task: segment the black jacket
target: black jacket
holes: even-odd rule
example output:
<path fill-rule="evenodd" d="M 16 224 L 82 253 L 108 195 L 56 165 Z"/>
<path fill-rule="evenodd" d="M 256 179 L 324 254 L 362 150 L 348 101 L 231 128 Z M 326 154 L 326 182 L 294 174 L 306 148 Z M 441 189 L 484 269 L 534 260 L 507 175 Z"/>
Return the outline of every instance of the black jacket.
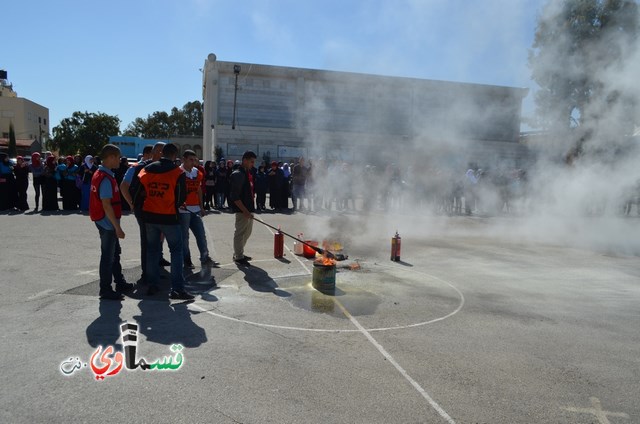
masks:
<path fill-rule="evenodd" d="M 230 191 L 229 202 L 234 212 L 238 213 L 243 212 L 235 204 L 235 200 L 241 200 L 245 207 L 251 212 L 255 210 L 253 194 L 248 174 L 244 168 L 240 167 L 231 174 L 230 179 Z"/>

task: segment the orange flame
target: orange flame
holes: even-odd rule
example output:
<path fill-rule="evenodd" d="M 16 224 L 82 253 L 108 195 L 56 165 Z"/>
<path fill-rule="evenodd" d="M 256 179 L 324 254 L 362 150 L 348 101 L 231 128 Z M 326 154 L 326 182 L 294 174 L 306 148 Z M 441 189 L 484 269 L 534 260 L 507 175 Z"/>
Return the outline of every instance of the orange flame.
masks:
<path fill-rule="evenodd" d="M 336 262 L 336 260 L 328 257 L 325 255 L 323 255 L 323 256 L 315 260 L 314 262 L 319 265 L 328 266 L 335 266 Z"/>

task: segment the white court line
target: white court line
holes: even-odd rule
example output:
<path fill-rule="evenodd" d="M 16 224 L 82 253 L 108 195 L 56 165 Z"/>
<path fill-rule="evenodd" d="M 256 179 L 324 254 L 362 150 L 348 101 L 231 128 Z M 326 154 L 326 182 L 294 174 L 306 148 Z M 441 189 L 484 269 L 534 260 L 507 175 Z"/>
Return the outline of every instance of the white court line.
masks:
<path fill-rule="evenodd" d="M 367 339 L 400 373 L 429 403 L 434 410 L 445 420 L 450 424 L 455 424 L 455 422 L 440 405 L 431 398 L 431 397 L 398 363 L 371 335 L 348 311 L 336 297 L 332 296 L 331 298 L 337 306 L 341 309 L 344 314 L 351 322 Z M 310 273 L 309 269 L 306 266 L 295 254 L 294 256 L 303 267 Z M 293 252 L 285 245 L 286 249 L 293 254 Z M 275 235 L 270 228 L 266 228 L 274 235 Z"/>
<path fill-rule="evenodd" d="M 371 335 L 348 311 L 341 303 L 339 300 L 333 297 L 334 302 L 342 311 L 345 315 L 358 329 L 369 341 L 400 373 L 428 402 L 438 413 L 438 414 L 450 424 L 455 424 L 455 421 L 448 415 L 446 411 L 435 402 L 431 397 L 397 362 Z"/>

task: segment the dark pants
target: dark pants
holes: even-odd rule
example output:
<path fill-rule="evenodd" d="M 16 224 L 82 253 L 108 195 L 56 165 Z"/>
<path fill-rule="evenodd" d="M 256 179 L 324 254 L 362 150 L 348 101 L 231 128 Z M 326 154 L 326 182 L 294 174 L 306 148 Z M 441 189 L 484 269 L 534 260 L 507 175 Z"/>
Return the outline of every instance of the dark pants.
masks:
<path fill-rule="evenodd" d="M 141 265 L 142 273 L 141 278 L 144 283 L 146 283 L 147 273 L 147 243 L 146 228 L 145 224 L 139 216 L 136 216 L 136 219 L 139 226 L 140 232 L 140 237 L 141 259 Z"/>
<path fill-rule="evenodd" d="M 101 255 L 99 268 L 100 282 L 100 296 L 113 291 L 111 278 L 117 285 L 126 282 L 122 273 L 122 269 L 120 261 L 121 249 L 115 230 L 107 230 L 97 224 L 96 225 L 99 231 L 101 242 Z"/>
<path fill-rule="evenodd" d="M 205 198 L 204 203 L 205 203 L 205 207 L 212 207 L 212 201 L 215 191 L 215 190 L 214 186 L 206 186 Z"/>
<path fill-rule="evenodd" d="M 256 192 L 256 198 L 257 208 L 261 210 L 267 209 L 266 208 L 266 191 L 261 190 Z"/>
<path fill-rule="evenodd" d="M 162 254 L 162 241 L 161 236 L 164 235 L 168 243 L 171 255 L 171 281 L 172 289 L 178 291 L 183 290 L 185 282 L 183 274 L 183 268 L 184 260 L 183 251 L 182 230 L 180 224 L 172 225 L 154 224 L 146 223 L 147 255 L 147 280 L 150 286 L 158 286 L 160 277 L 159 272 L 160 268 L 159 264 Z"/>
<path fill-rule="evenodd" d="M 33 185 L 35 193 L 35 204 L 36 209 L 38 208 L 40 204 L 40 200 L 41 192 L 44 193 L 45 181 L 45 177 L 41 175 L 42 176 L 34 177 L 33 180 Z"/>

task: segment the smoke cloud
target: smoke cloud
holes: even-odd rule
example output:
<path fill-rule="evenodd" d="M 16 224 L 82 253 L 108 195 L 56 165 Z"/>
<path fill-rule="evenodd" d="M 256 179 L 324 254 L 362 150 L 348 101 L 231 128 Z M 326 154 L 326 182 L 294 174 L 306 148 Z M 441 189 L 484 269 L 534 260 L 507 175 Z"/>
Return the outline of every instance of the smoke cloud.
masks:
<path fill-rule="evenodd" d="M 313 238 L 347 240 L 362 249 L 387 240 L 396 230 L 415 239 L 435 237 L 494 237 L 514 242 L 543 243 L 592 249 L 606 253 L 640 255 L 640 155 L 638 129 L 629 123 L 637 122 L 640 91 L 636 78 L 640 73 L 640 53 L 637 42 L 630 42 L 622 34 L 610 33 L 592 50 L 584 63 L 594 64 L 611 49 L 619 49 L 621 60 L 606 66 L 589 68 L 600 84 L 601 96 L 594 96 L 582 109 L 590 124 L 562 135 L 532 137 L 524 146 L 510 143 L 511 118 L 519 113 L 520 100 L 498 87 L 482 88 L 494 97 L 485 103 L 472 86 L 439 83 L 415 92 L 407 85 L 376 85 L 375 80 L 360 76 L 344 77 L 332 84 L 308 82 L 303 127 L 311 129 L 305 138 L 312 166 L 312 177 L 307 183 L 307 197 L 313 198 L 316 214 L 328 216 L 326 225 L 318 227 L 309 222 Z M 553 72 L 565 51 L 560 48 L 544 57 L 543 67 Z M 551 19 L 561 3 L 554 1 L 540 11 L 540 20 Z M 581 155 L 572 154 L 577 141 L 581 142 Z M 524 67 L 516 67 L 516 72 L 530 72 Z M 468 72 L 468 81 L 473 81 L 473 69 Z M 375 60 L 381 64 L 385 58 L 378 55 Z M 508 32 L 501 40 L 509 40 Z M 512 14 L 524 13 L 511 9 Z"/>

